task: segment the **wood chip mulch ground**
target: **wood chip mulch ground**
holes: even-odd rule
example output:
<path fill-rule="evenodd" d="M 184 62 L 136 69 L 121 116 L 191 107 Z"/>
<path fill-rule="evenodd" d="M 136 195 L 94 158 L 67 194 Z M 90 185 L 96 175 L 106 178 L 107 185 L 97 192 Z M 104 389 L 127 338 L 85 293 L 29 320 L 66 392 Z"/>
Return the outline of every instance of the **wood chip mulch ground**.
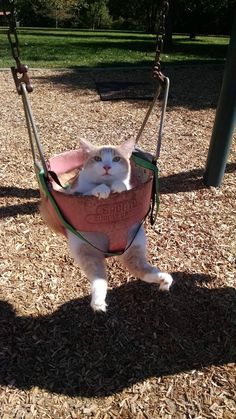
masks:
<path fill-rule="evenodd" d="M 235 285 L 235 227 L 236 221 L 235 143 L 232 147 L 222 188 L 205 188 L 202 179 L 222 77 L 222 66 L 173 67 L 167 72 L 171 79 L 171 89 L 160 161 L 161 205 L 157 223 L 154 229 L 147 226 L 149 241 L 149 258 L 160 268 L 173 274 L 174 284 L 169 295 L 159 293 L 155 286 L 142 283 L 122 269 L 114 258 L 108 260 L 109 274 L 108 312 L 104 315 L 94 315 L 89 306 L 89 284 L 68 253 L 66 242 L 47 229 L 38 212 L 38 188 L 35 178 L 20 97 L 16 94 L 10 72 L 5 70 L 0 73 L 1 104 L 0 111 L 1 162 L 0 169 L 1 218 L 0 357 L 0 419 L 17 418 L 92 418 L 96 419 L 129 418 L 141 419 L 204 418 L 235 419 L 236 298 Z M 76 147 L 81 136 L 95 143 L 103 144 L 110 143 L 117 144 L 129 136 L 137 133 L 148 105 L 148 100 L 101 101 L 96 88 L 96 81 L 122 81 L 149 82 L 150 75 L 148 70 L 116 71 L 69 71 L 36 70 L 30 72 L 35 89 L 30 98 L 47 156 Z M 159 111 L 154 113 L 145 132 L 142 145 L 147 151 L 154 151 Z"/>

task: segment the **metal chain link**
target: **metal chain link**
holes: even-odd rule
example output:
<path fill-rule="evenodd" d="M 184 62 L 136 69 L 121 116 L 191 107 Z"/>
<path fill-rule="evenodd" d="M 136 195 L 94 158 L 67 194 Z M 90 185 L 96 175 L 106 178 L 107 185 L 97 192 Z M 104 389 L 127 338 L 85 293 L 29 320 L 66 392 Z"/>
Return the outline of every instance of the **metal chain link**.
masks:
<path fill-rule="evenodd" d="M 6 10 L 6 3 L 8 3 L 4 1 L 4 14 L 6 18 L 8 21 L 9 28 L 7 33 L 9 41 L 12 51 L 12 53 L 13 57 L 18 65 L 20 58 L 19 42 L 16 30 L 16 12 L 15 7 L 14 0 L 9 0 L 9 10 Z"/>
<path fill-rule="evenodd" d="M 160 78 L 162 81 L 161 64 L 161 54 L 163 50 L 163 46 L 165 34 L 165 27 L 166 17 L 168 13 L 169 9 L 169 1 L 167 0 L 163 0 L 159 15 L 158 31 L 156 41 L 156 54 L 154 63 L 153 76 L 155 78 Z"/>
<path fill-rule="evenodd" d="M 9 28 L 7 34 L 11 49 L 13 57 L 16 63 L 16 67 L 11 67 L 12 74 L 14 79 L 18 94 L 21 94 L 21 84 L 25 82 L 26 88 L 29 93 L 33 91 L 33 88 L 30 81 L 28 74 L 28 66 L 21 63 L 20 56 L 20 50 L 18 37 L 16 27 L 16 15 L 15 0 L 9 0 L 7 1 L 3 0 L 3 9 L 4 15 L 8 22 Z"/>

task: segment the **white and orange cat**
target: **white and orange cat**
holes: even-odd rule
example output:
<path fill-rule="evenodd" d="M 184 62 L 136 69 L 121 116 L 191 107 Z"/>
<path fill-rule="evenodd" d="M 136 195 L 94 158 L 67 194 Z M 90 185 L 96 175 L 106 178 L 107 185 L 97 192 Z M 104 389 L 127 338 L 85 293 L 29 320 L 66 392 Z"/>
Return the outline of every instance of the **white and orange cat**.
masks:
<path fill-rule="evenodd" d="M 101 199 L 106 199 L 112 193 L 119 193 L 123 191 L 131 189 L 130 178 L 130 157 L 134 148 L 135 144 L 133 139 L 129 139 L 121 145 L 117 147 L 111 146 L 106 146 L 96 147 L 84 140 L 80 140 L 80 147 L 83 151 L 85 160 L 83 168 L 80 173 L 79 177 L 74 180 L 67 192 L 68 194 L 78 193 L 95 196 Z M 76 236 L 71 232 L 67 230 L 68 245 L 73 258 L 88 278 L 91 284 L 91 306 L 94 311 L 106 311 L 107 278 L 105 267 L 105 255 L 100 251 L 96 249 Z M 146 255 L 146 237 L 144 228 L 141 227 L 132 243 L 119 259 L 132 275 L 139 278 L 145 282 L 158 284 L 160 291 L 168 291 L 172 283 L 172 278 L 170 274 L 162 272 L 148 263 Z M 89 233 L 81 232 L 83 236 L 97 247 L 105 252 L 108 251 L 108 239 L 104 234 L 98 233 Z M 55 225 L 55 220 L 51 220 L 47 213 L 47 209 L 42 199 L 40 209 L 41 213 L 46 222 L 56 231 L 60 232 L 60 228 Z M 128 246 L 131 241 L 137 228 L 137 224 L 130 228 L 128 240 Z"/>

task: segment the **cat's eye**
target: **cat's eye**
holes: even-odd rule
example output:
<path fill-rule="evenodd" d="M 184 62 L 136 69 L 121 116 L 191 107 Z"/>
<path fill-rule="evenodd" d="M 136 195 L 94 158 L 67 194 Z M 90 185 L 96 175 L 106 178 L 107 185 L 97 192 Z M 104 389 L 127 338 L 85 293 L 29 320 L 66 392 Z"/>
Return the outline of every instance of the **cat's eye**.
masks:
<path fill-rule="evenodd" d="M 113 159 L 113 162 L 118 162 L 122 159 L 118 156 L 115 156 Z"/>
<path fill-rule="evenodd" d="M 97 163 L 98 162 L 102 161 L 102 158 L 99 156 L 95 156 L 94 159 Z"/>

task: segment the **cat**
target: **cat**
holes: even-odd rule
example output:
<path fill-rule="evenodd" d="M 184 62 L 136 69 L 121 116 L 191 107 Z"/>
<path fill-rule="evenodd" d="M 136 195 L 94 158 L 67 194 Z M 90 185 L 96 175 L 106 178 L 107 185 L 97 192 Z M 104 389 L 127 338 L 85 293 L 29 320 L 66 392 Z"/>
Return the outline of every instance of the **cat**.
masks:
<path fill-rule="evenodd" d="M 84 195 L 91 195 L 103 200 L 107 199 L 111 193 L 119 193 L 131 189 L 130 172 L 131 174 L 130 158 L 135 146 L 133 138 L 127 140 L 118 147 L 110 146 L 106 146 L 96 147 L 87 141 L 83 140 L 80 141 L 80 147 L 83 151 L 84 157 L 84 164 L 79 176 L 75 177 L 71 185 L 66 191 L 67 194 L 73 194 L 80 193 Z M 106 312 L 107 277 L 105 267 L 105 255 L 101 252 L 76 236 L 68 230 L 67 235 L 69 250 L 75 261 L 86 275 L 90 281 L 91 287 L 91 306 L 94 311 Z M 148 263 L 146 256 L 146 235 L 143 225 L 139 230 L 134 240 L 132 241 L 134 235 L 137 228 L 137 224 L 130 228 L 128 236 L 128 245 L 131 244 L 124 253 L 118 257 L 123 265 L 128 268 L 129 272 L 134 276 L 148 283 L 154 283 L 158 285 L 160 291 L 168 291 L 171 285 L 173 280 L 170 274 L 164 272 L 160 272 L 157 268 Z M 108 250 L 108 239 L 104 234 L 98 233 L 89 233 L 81 232 L 83 236 L 98 248 L 105 252 Z M 49 226 L 60 233 L 60 227 L 55 226 L 55 221 L 51 220 L 47 213 L 47 210 L 42 199 L 40 210 L 43 217 Z"/>
<path fill-rule="evenodd" d="M 109 193 L 122 192 L 131 188 L 130 181 L 130 168 L 129 157 L 131 156 L 134 146 L 134 140 L 131 139 L 120 146 L 119 147 L 107 146 L 97 148 L 84 140 L 80 140 L 80 147 L 83 151 L 85 161 L 82 170 L 79 175 L 70 186 L 69 193 L 81 193 L 84 195 L 90 195 L 105 199 L 111 194 Z"/>

